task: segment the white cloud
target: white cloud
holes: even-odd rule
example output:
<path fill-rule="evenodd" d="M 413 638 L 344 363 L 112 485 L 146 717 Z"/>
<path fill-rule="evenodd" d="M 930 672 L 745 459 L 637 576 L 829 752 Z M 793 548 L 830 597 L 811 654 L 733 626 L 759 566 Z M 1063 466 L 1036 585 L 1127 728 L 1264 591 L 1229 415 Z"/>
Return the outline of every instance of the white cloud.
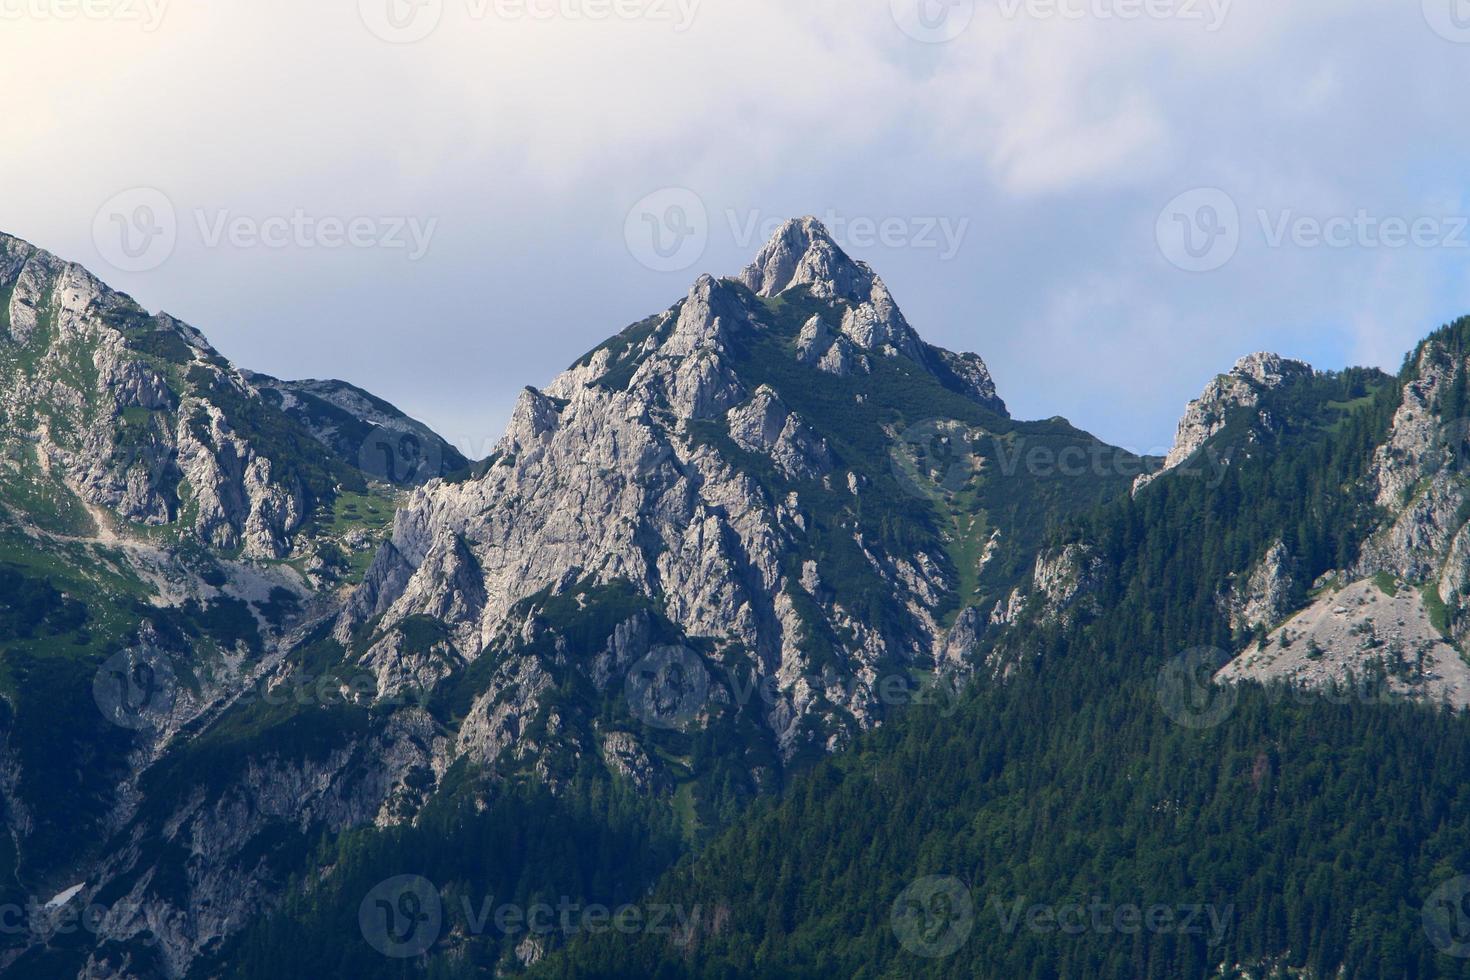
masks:
<path fill-rule="evenodd" d="M 701 0 L 685 30 L 675 20 L 475 16 L 481 0 L 445 0 L 439 26 L 418 44 L 386 44 L 365 26 L 354 3 L 219 0 L 208 5 L 167 4 L 154 31 L 125 20 L 7 19 L 0 34 L 0 84 L 9 94 L 0 164 L 0 227 L 87 263 L 146 302 L 188 316 L 241 363 L 284 374 L 342 373 L 461 433 L 494 430 L 520 384 L 538 382 L 620 325 L 674 301 L 698 271 L 731 272 L 746 258 L 723 228 L 725 211 L 771 217 L 829 209 L 867 218 L 937 216 L 971 222 L 954 261 L 911 249 L 865 251 L 933 341 L 977 349 L 994 363 L 1003 395 L 1033 414 L 1063 413 L 1111 438 L 1145 446 L 1169 437 L 1180 398 L 1162 375 L 1205 379 L 1253 346 L 1293 347 L 1339 365 L 1360 357 L 1394 365 L 1401 347 L 1470 301 L 1463 251 L 1267 250 L 1248 227 L 1238 257 L 1216 274 L 1189 276 L 1162 262 L 1151 234 L 1160 207 L 1184 189 L 1223 187 L 1250 223 L 1259 209 L 1315 214 L 1464 211 L 1459 93 L 1470 78 L 1470 49 L 1433 34 L 1416 3 L 1235 0 L 1218 31 L 1184 20 L 1006 19 L 1001 3 L 980 0 L 972 23 L 949 44 L 920 44 L 898 29 L 887 0 Z M 163 189 L 187 220 L 199 208 L 264 218 L 302 208 L 324 215 L 410 214 L 439 221 L 430 253 L 416 264 L 391 254 L 211 249 L 183 230 L 174 257 L 155 271 L 123 275 L 101 265 L 90 236 L 95 208 L 120 190 L 141 184 Z M 636 265 L 621 241 L 627 207 L 664 185 L 694 188 L 715 220 L 709 251 L 687 272 L 658 275 Z M 1105 386 L 1085 369 L 1099 365 L 1153 387 Z M 1031 336 L 1066 342 L 1063 362 Z"/>

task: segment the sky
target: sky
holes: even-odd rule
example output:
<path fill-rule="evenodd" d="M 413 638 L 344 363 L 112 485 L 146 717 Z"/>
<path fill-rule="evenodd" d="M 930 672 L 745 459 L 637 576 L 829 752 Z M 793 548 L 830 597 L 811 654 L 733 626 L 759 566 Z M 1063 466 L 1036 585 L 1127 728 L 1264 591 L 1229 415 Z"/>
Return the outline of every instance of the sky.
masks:
<path fill-rule="evenodd" d="M 1016 417 L 1063 417 L 1113 443 L 1155 453 L 1168 447 L 1183 404 L 1244 353 L 1269 349 L 1330 369 L 1361 363 L 1395 370 L 1420 336 L 1470 310 L 1470 126 L 1470 0 L 318 0 L 0 0 L 0 90 L 8 94 L 0 132 L 0 228 L 88 267 L 113 286 L 195 325 L 238 365 L 284 377 L 342 377 L 398 404 L 475 457 L 490 451 L 522 385 L 541 385 L 611 333 L 679 300 L 700 273 L 738 273 L 781 219 L 810 213 L 826 221 L 840 245 L 878 270 L 911 322 L 930 343 L 981 354 Z"/>

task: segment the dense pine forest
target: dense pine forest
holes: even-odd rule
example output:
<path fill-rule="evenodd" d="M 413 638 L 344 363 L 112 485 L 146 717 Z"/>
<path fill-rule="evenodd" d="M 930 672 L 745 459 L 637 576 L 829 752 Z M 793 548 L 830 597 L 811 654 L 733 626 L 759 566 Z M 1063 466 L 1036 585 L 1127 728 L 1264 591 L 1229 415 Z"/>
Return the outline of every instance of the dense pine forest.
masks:
<path fill-rule="evenodd" d="M 1373 675 L 1337 692 L 1309 694 L 1289 687 L 1208 688 L 1208 673 L 1250 637 L 1233 634 L 1217 589 L 1278 539 L 1300 556 L 1303 595 L 1317 575 L 1350 564 L 1376 515 L 1361 482 L 1397 404 L 1399 383 L 1375 371 L 1320 375 L 1272 395 L 1270 432 L 1234 419 L 1206 456 L 1142 492 L 1053 531 L 1054 543 L 1081 542 L 1104 557 L 1094 605 L 1084 612 L 1004 634 L 990 654 L 1010 667 L 1003 683 L 978 677 L 963 697 L 920 704 L 735 817 L 706 845 L 682 832 L 673 812 L 590 777 L 557 798 L 528 785 L 487 805 L 462 795 L 409 828 L 355 834 L 322 848 L 315 863 L 331 871 L 229 951 L 234 975 L 316 976 L 344 971 L 365 976 L 483 976 L 531 942 L 534 977 L 1170 977 L 1216 975 L 1470 976 L 1470 960 L 1457 959 L 1459 876 L 1470 870 L 1470 720 L 1431 706 L 1396 703 Z M 314 953 L 311 936 L 364 929 L 359 901 L 386 877 L 411 870 L 433 881 L 440 899 L 432 946 L 420 957 L 386 958 L 368 944 Z M 491 910 L 563 906 L 536 926 Z"/>

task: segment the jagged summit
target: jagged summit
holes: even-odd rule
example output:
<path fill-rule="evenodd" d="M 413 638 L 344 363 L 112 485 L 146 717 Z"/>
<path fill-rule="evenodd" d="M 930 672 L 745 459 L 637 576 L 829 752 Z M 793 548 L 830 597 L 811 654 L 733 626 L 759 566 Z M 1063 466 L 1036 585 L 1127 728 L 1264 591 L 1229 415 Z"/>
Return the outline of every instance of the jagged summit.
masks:
<path fill-rule="evenodd" d="M 523 390 L 497 452 L 468 480 L 429 483 L 398 512 L 393 535 L 339 619 L 334 634 L 378 680 L 380 697 L 394 695 L 408 680 L 435 682 L 489 656 L 501 679 L 476 693 L 458 737 L 465 753 L 488 765 L 521 744 L 516 731 L 540 708 L 535 699 L 510 695 L 548 683 L 559 666 L 523 656 L 527 608 L 572 590 L 624 588 L 648 601 L 679 635 L 708 643 L 715 670 L 751 670 L 778 690 L 756 720 L 781 759 L 840 744 L 884 715 L 870 679 L 896 667 L 933 666 L 942 653 L 972 645 L 974 627 L 954 640 L 948 618 L 958 605 L 994 605 L 1032 565 L 1033 538 L 1050 513 L 1084 504 L 1074 485 L 1042 487 L 1031 472 L 1003 474 L 994 446 L 1056 440 L 1057 449 L 1096 442 L 1084 433 L 1010 421 L 981 358 L 928 345 L 912 330 L 874 270 L 848 256 L 814 217 L 785 222 L 739 277 L 699 276 L 682 301 L 604 341 L 544 388 Z M 925 516 L 935 493 L 963 493 L 997 522 Z M 444 624 L 445 648 L 431 658 L 410 649 L 404 629 L 427 615 Z M 939 456 L 950 456 L 948 491 L 928 487 Z M 608 688 L 608 673 L 577 655 L 598 691 Z M 834 686 L 809 680 L 823 669 L 850 682 Z M 1124 492 L 1126 477 L 1096 486 L 1097 493 Z"/>
<path fill-rule="evenodd" d="M 86 528 L 100 516 L 146 526 L 185 529 L 213 548 L 271 560 L 286 558 L 310 535 L 315 509 L 333 499 L 339 486 L 355 487 L 365 476 L 404 484 L 419 483 L 467 464 L 459 453 L 390 405 L 342 382 L 285 382 L 240 370 L 211 347 L 201 332 L 166 313 L 151 313 L 83 268 L 11 235 L 0 233 L 0 449 L 32 464 L 58 498 L 74 507 L 102 509 L 72 523 Z M 400 464 L 406 438 L 434 465 L 410 471 Z M 386 471 L 380 459 L 385 450 L 396 455 Z"/>
<path fill-rule="evenodd" d="M 959 373 L 973 379 L 973 393 L 983 400 L 997 401 L 988 371 L 976 355 L 958 355 L 927 346 L 903 316 L 884 283 L 867 264 L 850 258 L 836 243 L 824 225 L 811 216 L 786 221 L 737 280 L 761 297 L 771 298 L 801 287 L 813 298 L 843 305 L 839 332 L 860 349 L 899 353 L 932 368 L 941 363 L 952 369 L 960 365 L 959 358 L 972 358 Z"/>
<path fill-rule="evenodd" d="M 868 302 L 875 284 L 882 284 L 867 264 L 853 260 L 837 245 L 825 226 L 816 218 L 809 216 L 785 221 L 752 262 L 737 278 L 759 296 L 771 297 L 797 286 L 807 286 L 815 296 L 826 299 L 843 299 L 855 302 Z"/>
<path fill-rule="evenodd" d="M 1229 372 L 1217 376 L 1206 385 L 1200 396 L 1190 402 L 1179 422 L 1174 443 L 1159 472 L 1141 475 L 1135 483 L 1135 492 L 1163 474 L 1186 462 L 1226 425 L 1230 411 L 1236 409 L 1257 407 L 1263 393 L 1280 388 L 1297 379 L 1311 376 L 1314 370 L 1309 364 L 1268 352 L 1256 352 L 1241 357 Z"/>
<path fill-rule="evenodd" d="M 1293 377 L 1297 377 L 1313 372 L 1311 365 L 1303 361 L 1284 357 L 1272 352 L 1256 352 L 1240 357 L 1228 374 L 1252 379 L 1261 384 L 1275 386 Z"/>
<path fill-rule="evenodd" d="M 643 393 L 640 401 L 670 408 L 679 418 L 698 419 L 729 410 L 731 393 L 745 397 L 744 381 L 729 356 L 733 339 L 782 334 L 799 365 L 815 372 L 860 380 L 873 374 L 874 358 L 904 357 L 944 387 L 1001 415 L 1008 414 L 985 363 L 977 354 L 952 352 L 926 343 L 908 323 L 884 284 L 867 264 L 848 257 L 817 218 L 787 220 L 742 273 L 725 279 L 701 274 L 680 303 L 615 335 L 581 358 L 544 388 L 546 396 L 570 401 L 587 385 Z"/>

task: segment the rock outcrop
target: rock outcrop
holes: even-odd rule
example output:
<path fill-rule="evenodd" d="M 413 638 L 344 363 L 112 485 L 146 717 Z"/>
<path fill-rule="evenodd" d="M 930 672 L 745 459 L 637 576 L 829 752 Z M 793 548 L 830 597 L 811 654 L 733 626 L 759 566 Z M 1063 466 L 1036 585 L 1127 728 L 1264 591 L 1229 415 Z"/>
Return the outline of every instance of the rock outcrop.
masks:
<path fill-rule="evenodd" d="M 673 308 L 622 331 L 542 388 L 524 389 L 492 457 L 474 466 L 392 407 L 342 382 L 285 382 L 236 370 L 187 325 L 148 314 L 77 269 L 11 240 L 0 240 L 0 363 L 1 473 L 44 474 L 108 526 L 49 531 L 58 547 L 112 533 L 138 558 L 133 526 L 160 528 L 159 560 L 201 560 L 187 586 L 149 597 L 163 610 L 223 596 L 239 602 L 221 614 L 272 623 L 259 650 L 243 643 L 137 740 L 102 829 L 112 842 L 100 859 L 64 869 L 84 901 L 115 897 L 85 971 L 91 976 L 184 975 L 280 896 L 280 852 L 347 829 L 413 821 L 453 767 L 456 793 L 493 795 L 505 781 L 528 779 L 557 794 L 594 766 L 646 795 L 692 790 L 704 775 L 675 742 L 707 728 L 694 759 L 715 757 L 709 772 L 751 791 L 779 784 L 782 768 L 843 746 L 901 705 L 931 704 L 935 677 L 968 676 L 990 638 L 987 610 L 1022 578 L 1058 610 L 1085 609 L 1098 572 L 1094 555 L 1076 546 L 1036 561 L 1036 543 L 1052 518 L 1126 491 L 1126 478 L 1100 479 L 1096 493 L 1033 493 L 1034 472 L 996 467 L 986 425 L 1018 444 L 1096 446 L 1089 436 L 1058 424 L 1010 421 L 982 359 L 924 344 L 869 266 L 846 257 L 815 220 L 788 222 L 739 278 L 701 277 Z M 890 448 L 906 428 L 966 433 L 963 480 L 935 495 L 906 487 L 893 471 Z M 0 751 L 0 789 L 16 784 L 14 758 Z M 14 823 L 35 819 L 36 808 L 6 799 Z M 182 676 L 200 666 L 182 649 L 172 649 Z"/>
<path fill-rule="evenodd" d="M 1178 425 L 1174 444 L 1158 471 L 1140 475 L 1135 483 L 1135 493 L 1154 480 L 1186 463 L 1214 436 L 1222 430 L 1235 410 L 1258 408 L 1263 393 L 1286 385 L 1294 379 L 1312 374 L 1312 367 L 1302 362 L 1283 358 L 1271 353 L 1255 353 L 1241 358 L 1229 372 L 1213 379 L 1198 397 L 1189 403 Z M 1258 421 L 1268 428 L 1272 422 L 1268 413 L 1261 413 Z"/>
<path fill-rule="evenodd" d="M 1391 586 L 1392 596 L 1378 583 L 1367 579 L 1338 590 L 1331 589 L 1256 644 L 1248 647 L 1215 675 L 1220 682 L 1279 682 L 1312 691 L 1337 690 L 1342 696 L 1361 698 L 1403 698 L 1447 703 L 1460 708 L 1470 706 L 1470 665 L 1434 624 L 1417 589 Z"/>
<path fill-rule="evenodd" d="M 1252 570 L 1232 587 L 1228 601 L 1232 629 L 1243 632 L 1262 627 L 1273 627 L 1291 610 L 1295 580 L 1292 572 L 1293 561 L 1283 542 L 1277 541 L 1270 547 Z"/>
<path fill-rule="evenodd" d="M 181 526 L 212 548 L 253 558 L 280 559 L 291 553 L 314 505 L 371 456 L 371 436 L 381 428 L 428 433 L 390 406 L 340 382 L 281 382 L 236 370 L 192 328 L 165 314 L 150 315 L 126 296 L 111 290 L 82 268 L 9 236 L 0 235 L 0 290 L 6 327 L 0 347 L 0 442 L 24 441 L 33 447 L 42 468 L 88 505 L 105 509 L 121 521 L 147 526 Z M 427 433 L 434 455 L 457 467 L 464 459 Z M 303 409 L 307 398 L 319 407 L 313 414 Z M 323 446 L 334 451 L 321 460 Z"/>
<path fill-rule="evenodd" d="M 903 625 L 884 634 L 864 628 L 833 595 L 800 607 L 787 596 L 823 574 L 816 561 L 805 574 L 793 574 L 786 556 L 803 552 L 808 515 L 801 485 L 838 479 L 855 483 L 815 424 L 792 411 L 771 384 L 747 384 L 731 349 L 769 329 L 760 300 L 803 295 L 829 303 L 836 331 L 820 316 L 809 317 L 796 340 L 797 359 L 816 371 L 842 376 L 861 369 L 868 356 L 906 357 L 950 387 L 990 409 L 1002 407 L 979 357 L 942 353 L 919 340 L 871 269 L 844 256 L 816 221 L 789 221 L 735 282 L 702 277 L 684 299 L 624 347 L 599 349 L 545 388 L 524 392 L 491 465 L 480 478 L 460 483 L 433 483 L 414 493 L 397 516 L 392 536 L 337 628 L 343 642 L 374 620 L 383 628 L 413 616 L 437 616 L 447 624 L 459 659 L 473 662 L 505 632 L 510 611 L 529 596 L 582 581 L 631 583 L 689 636 L 714 638 L 720 657 L 750 654 L 761 676 L 779 679 L 766 716 L 786 752 L 797 751 L 810 712 L 833 730 L 872 723 L 873 684 L 884 663 L 931 663 L 946 639 L 933 614 L 948 587 L 939 554 L 884 555 L 859 538 L 853 542 L 892 591 Z M 851 680 L 821 692 L 810 685 L 812 634 L 836 636 L 838 661 Z M 476 717 L 477 753 L 497 754 L 515 727 L 495 713 L 509 710 L 492 694 Z M 717 425 L 739 449 L 767 460 L 785 487 L 769 488 L 700 433 Z M 479 582 L 474 603 L 445 597 L 465 587 L 462 575 L 471 566 Z M 436 556 L 464 549 L 454 574 Z"/>

